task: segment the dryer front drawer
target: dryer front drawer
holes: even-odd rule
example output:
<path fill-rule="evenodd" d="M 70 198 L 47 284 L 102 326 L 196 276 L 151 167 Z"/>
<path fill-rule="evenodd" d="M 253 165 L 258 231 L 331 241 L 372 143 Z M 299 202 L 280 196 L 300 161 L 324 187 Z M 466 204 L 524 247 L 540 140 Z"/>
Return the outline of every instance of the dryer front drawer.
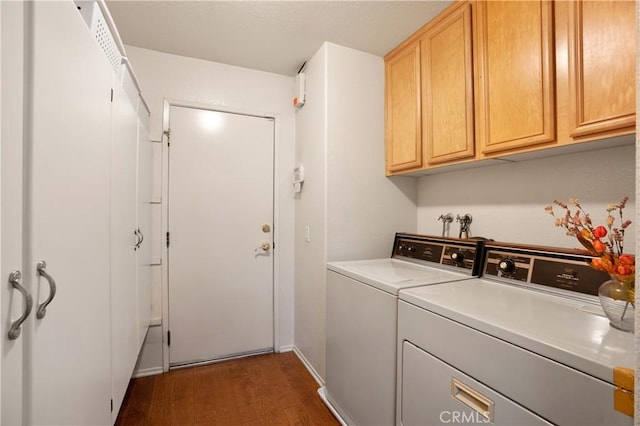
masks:
<path fill-rule="evenodd" d="M 516 425 L 551 425 L 548 422 L 456 369 L 405 340 L 402 347 L 402 368 L 403 372 L 402 387 L 401 424 L 405 426 L 457 424 L 487 424 L 511 426 Z"/>
<path fill-rule="evenodd" d="M 588 426 L 615 425 L 632 425 L 634 419 L 614 410 L 614 385 L 527 350 L 406 302 L 398 301 L 398 352 L 403 347 L 404 341 L 408 341 L 498 392 L 555 424 Z M 399 363 L 398 380 L 404 380 L 407 373 Z M 406 398 L 404 394 L 398 396 L 399 400 Z M 398 387 L 399 394 L 403 388 Z"/>

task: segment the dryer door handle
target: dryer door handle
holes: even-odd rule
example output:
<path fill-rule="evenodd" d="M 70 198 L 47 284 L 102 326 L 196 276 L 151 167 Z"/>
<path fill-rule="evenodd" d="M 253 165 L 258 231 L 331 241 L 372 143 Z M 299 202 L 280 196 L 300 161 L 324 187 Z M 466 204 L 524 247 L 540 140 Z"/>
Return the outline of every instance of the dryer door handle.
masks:
<path fill-rule="evenodd" d="M 477 412 L 491 422 L 494 420 L 494 401 L 488 398 L 479 392 L 455 378 L 452 378 L 451 385 L 451 396 Z"/>

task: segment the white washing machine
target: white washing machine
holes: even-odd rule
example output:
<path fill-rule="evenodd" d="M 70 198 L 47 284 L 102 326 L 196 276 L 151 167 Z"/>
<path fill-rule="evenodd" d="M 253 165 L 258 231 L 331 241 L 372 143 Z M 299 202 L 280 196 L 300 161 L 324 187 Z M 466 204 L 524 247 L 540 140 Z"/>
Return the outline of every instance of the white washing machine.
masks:
<path fill-rule="evenodd" d="M 410 234 L 396 234 L 391 258 L 328 263 L 327 275 L 326 384 L 318 393 L 345 425 L 394 425 L 395 419 L 397 312 L 398 291 L 412 287 L 439 284 L 472 279 L 479 269 L 476 265 L 481 243 L 476 241 L 429 237 Z"/>
<path fill-rule="evenodd" d="M 614 382 L 614 369 L 634 367 L 634 336 L 611 327 L 600 306 L 597 296 L 597 288 L 609 275 L 594 270 L 585 263 L 587 257 L 568 251 L 488 243 L 484 247 L 485 258 L 482 277 L 439 286 L 405 289 L 400 291 L 398 311 L 398 338 L 397 425 L 433 425 L 455 423 L 489 423 L 497 425 L 529 425 L 550 424 L 573 425 L 632 425 L 634 418 L 622 412 L 626 403 L 633 408 L 632 391 Z"/>

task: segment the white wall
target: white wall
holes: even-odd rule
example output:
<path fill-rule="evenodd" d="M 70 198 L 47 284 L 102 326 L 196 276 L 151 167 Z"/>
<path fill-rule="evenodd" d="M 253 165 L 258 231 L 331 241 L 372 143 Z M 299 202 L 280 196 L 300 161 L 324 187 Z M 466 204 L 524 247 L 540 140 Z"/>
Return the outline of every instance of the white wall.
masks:
<path fill-rule="evenodd" d="M 417 224 L 416 213 L 416 179 L 411 177 L 385 177 L 384 140 L 384 63 L 381 57 L 376 56 L 333 44 L 327 44 L 328 54 L 327 81 L 328 141 L 327 164 L 327 261 L 390 257 L 395 232 L 415 232 Z"/>
<path fill-rule="evenodd" d="M 443 225 L 437 219 L 440 214 L 451 212 L 455 215 L 469 213 L 474 218 L 471 227 L 472 235 L 487 237 L 499 241 L 572 248 L 580 246 L 574 238 L 568 237 L 561 229 L 554 226 L 552 218 L 543 209 L 555 199 L 567 202 L 570 197 L 578 198 L 594 221 L 602 224 L 607 215 L 606 204 L 619 202 L 625 195 L 631 197 L 624 212 L 625 219 L 635 220 L 635 148 L 632 144 L 626 146 L 471 169 L 421 177 L 418 184 L 418 233 L 440 235 Z M 628 228 L 625 251 L 634 253 L 635 223 Z M 451 236 L 458 237 L 459 223 L 451 223 Z"/>
<path fill-rule="evenodd" d="M 326 261 L 381 257 L 388 257 L 391 251 L 394 233 L 398 231 L 416 232 L 416 182 L 414 178 L 401 177 L 389 179 L 384 176 L 384 66 L 382 58 L 326 42 L 309 62 L 305 71 L 307 78 L 307 102 L 296 114 L 296 160 L 304 165 L 306 178 L 302 192 L 296 199 L 295 327 L 295 346 L 322 381 L 325 374 L 325 337 Z M 304 240 L 307 225 L 310 230 L 310 241 Z"/>
<path fill-rule="evenodd" d="M 294 136 L 295 132 L 294 109 L 291 103 L 293 88 L 292 77 L 258 71 L 217 63 L 162 53 L 127 45 L 126 49 L 142 88 L 143 94 L 151 110 L 150 132 L 152 140 L 161 140 L 163 105 L 165 99 L 195 102 L 216 106 L 223 106 L 250 112 L 277 114 L 279 121 L 279 134 L 277 158 L 279 173 L 275 181 L 279 192 L 279 223 L 277 249 L 279 253 L 278 274 L 278 308 L 276 313 L 279 323 L 279 348 L 290 348 L 293 344 L 293 241 L 294 206 L 291 176 L 294 160 Z M 156 278 L 153 289 L 153 315 L 156 319 L 161 316 L 162 309 L 158 302 L 162 300 L 161 284 Z M 154 232 L 154 253 L 159 253 L 159 246 L 163 241 L 157 228 Z M 154 209 L 154 223 L 159 225 L 162 208 Z M 159 150 L 154 150 L 156 162 L 155 174 L 157 182 Z M 151 369 L 156 366 L 141 361 L 143 370 Z"/>
<path fill-rule="evenodd" d="M 325 230 L 326 206 L 326 123 L 327 119 L 326 102 L 326 76 L 327 50 L 325 44 L 306 64 L 306 103 L 296 114 L 296 162 L 305 166 L 305 180 L 301 191 L 295 198 L 295 334 L 294 339 L 296 350 L 307 360 L 307 366 L 315 370 L 316 376 L 324 376 L 325 300 L 326 234 Z M 305 227 L 309 228 L 309 242 L 305 240 Z"/>

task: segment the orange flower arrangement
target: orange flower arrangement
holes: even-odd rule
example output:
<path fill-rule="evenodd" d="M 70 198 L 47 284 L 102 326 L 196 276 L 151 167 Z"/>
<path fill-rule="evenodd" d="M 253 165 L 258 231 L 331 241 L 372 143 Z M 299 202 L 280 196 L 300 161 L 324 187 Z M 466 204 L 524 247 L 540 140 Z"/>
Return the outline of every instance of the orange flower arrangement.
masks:
<path fill-rule="evenodd" d="M 554 214 L 554 205 L 548 206 L 544 209 L 555 218 L 555 225 L 564 228 L 568 236 L 575 236 L 589 255 L 594 256 L 587 261 L 592 268 L 609 273 L 612 279 L 601 284 L 597 291 L 603 310 L 609 319 L 612 327 L 625 331 L 634 332 L 635 300 L 635 256 L 624 253 L 623 248 L 624 234 L 631 221 L 623 219 L 623 212 L 629 197 L 625 197 L 617 204 L 609 204 L 606 209 L 608 214 L 605 220 L 605 225 L 594 226 L 590 217 L 583 209 L 578 199 L 572 198 L 568 202 L 575 207 L 575 211 L 571 211 L 568 205 L 555 199 L 553 204 L 564 210 L 564 215 L 559 217 Z M 620 225 L 614 228 L 616 212 L 619 217 Z"/>
<path fill-rule="evenodd" d="M 568 205 L 555 199 L 554 204 L 565 210 L 565 214 L 560 217 L 555 216 L 553 206 L 548 206 L 544 209 L 556 218 L 555 225 L 566 229 L 567 235 L 575 236 L 582 245 L 594 257 L 589 264 L 595 269 L 605 271 L 626 281 L 635 276 L 635 256 L 623 253 L 623 244 L 625 229 L 633 222 L 623 219 L 623 211 L 629 198 L 625 196 L 619 204 L 609 204 L 607 208 L 608 215 L 606 219 L 606 227 L 602 225 L 594 227 L 589 214 L 584 211 L 578 199 L 572 198 L 568 202 L 576 207 L 575 213 L 571 211 Z M 617 211 L 621 224 L 618 228 L 613 226 L 617 218 L 613 216 Z"/>
<path fill-rule="evenodd" d="M 553 206 L 548 206 L 544 209 L 555 218 L 555 225 L 564 228 L 568 236 L 575 236 L 588 253 L 595 257 L 589 261 L 590 266 L 598 270 L 606 271 L 614 278 L 631 286 L 625 298 L 629 303 L 634 303 L 635 263 L 635 256 L 623 253 L 623 243 L 625 230 L 633 222 L 623 219 L 623 211 L 629 198 L 625 196 L 619 204 L 608 204 L 607 209 L 608 215 L 604 225 L 594 226 L 590 217 L 583 209 L 578 199 L 572 198 L 568 202 L 576 208 L 572 213 L 567 204 L 557 200 L 552 203 L 564 210 L 564 216 L 555 216 Z M 619 216 L 620 223 L 619 227 L 614 227 L 616 211 Z"/>

